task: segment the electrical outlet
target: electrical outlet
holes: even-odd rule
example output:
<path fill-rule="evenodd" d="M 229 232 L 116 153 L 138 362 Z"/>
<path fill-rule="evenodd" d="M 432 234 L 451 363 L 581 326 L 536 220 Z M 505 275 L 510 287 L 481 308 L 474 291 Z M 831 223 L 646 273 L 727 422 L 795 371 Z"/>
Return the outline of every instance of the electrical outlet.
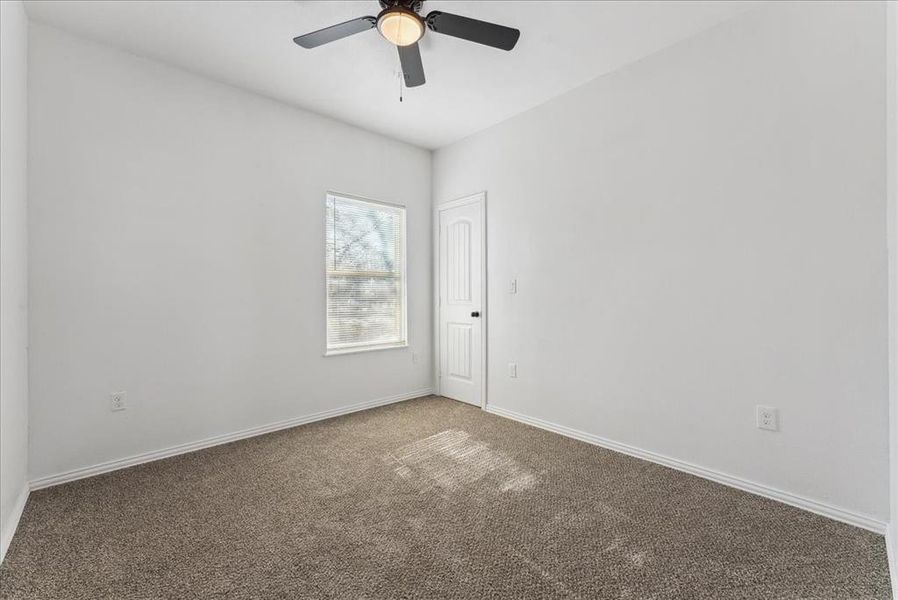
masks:
<path fill-rule="evenodd" d="M 122 411 L 127 409 L 127 398 L 126 394 L 123 390 L 122 392 L 117 392 L 110 395 L 110 411 Z"/>
<path fill-rule="evenodd" d="M 512 294 L 516 294 L 517 292 L 517 282 L 516 278 L 512 278 L 510 281 L 509 286 L 509 293 Z"/>
<path fill-rule="evenodd" d="M 778 431 L 779 427 L 778 410 L 773 407 L 759 405 L 756 407 L 757 427 L 761 429 L 773 431 Z"/>
<path fill-rule="evenodd" d="M 513 362 L 508 364 L 508 374 L 510 378 L 517 378 L 517 367 L 516 363 Z"/>

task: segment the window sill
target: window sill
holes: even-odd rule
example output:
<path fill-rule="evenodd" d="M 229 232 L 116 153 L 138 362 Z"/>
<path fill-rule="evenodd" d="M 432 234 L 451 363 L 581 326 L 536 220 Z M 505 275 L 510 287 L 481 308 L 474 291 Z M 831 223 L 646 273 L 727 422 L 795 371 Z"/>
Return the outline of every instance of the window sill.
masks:
<path fill-rule="evenodd" d="M 408 342 L 401 342 L 399 343 L 395 343 L 379 345 L 353 347 L 342 349 L 329 350 L 324 353 L 325 357 L 335 356 L 368 352 L 384 350 L 408 348 Z"/>

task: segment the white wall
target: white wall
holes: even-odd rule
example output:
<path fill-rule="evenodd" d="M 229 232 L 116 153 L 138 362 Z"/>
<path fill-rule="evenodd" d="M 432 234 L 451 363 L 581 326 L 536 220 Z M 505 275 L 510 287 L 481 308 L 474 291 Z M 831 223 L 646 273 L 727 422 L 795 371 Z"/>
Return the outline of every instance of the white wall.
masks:
<path fill-rule="evenodd" d="M 30 37 L 31 451 L 31 477 L 38 478 L 119 458 L 379 398 L 431 388 L 431 314 L 430 153 L 153 62 L 71 37 L 55 29 L 34 25 Z M 335 190 L 408 205 L 409 348 L 325 358 L 324 207 L 326 190 Z M 129 410 L 116 413 L 108 411 L 109 393 L 126 390 Z"/>
<path fill-rule="evenodd" d="M 890 319 L 889 330 L 890 366 L 890 525 L 887 535 L 893 591 L 898 592 L 898 496 L 898 2 L 888 2 L 887 7 L 887 86 L 888 116 L 886 132 L 887 144 L 887 174 L 889 261 L 889 275 L 890 279 L 889 298 Z"/>
<path fill-rule="evenodd" d="M 4 556 L 15 529 L 27 492 L 28 414 L 28 357 L 27 268 L 28 264 L 27 219 L 27 70 L 28 24 L 22 2 L 0 2 L 0 561 Z"/>
<path fill-rule="evenodd" d="M 887 278 L 884 128 L 884 6 L 880 3 L 787 3 L 762 8 L 595 81 L 513 119 L 434 153 L 434 201 L 441 202 L 485 189 L 488 195 L 490 404 L 772 487 L 887 522 L 888 518 Z M 780 408 L 782 430 L 776 434 L 754 428 L 756 403 Z M 507 362 L 518 362 L 518 379 L 506 377 Z M 518 295 L 506 293 L 508 279 L 518 277 Z"/>

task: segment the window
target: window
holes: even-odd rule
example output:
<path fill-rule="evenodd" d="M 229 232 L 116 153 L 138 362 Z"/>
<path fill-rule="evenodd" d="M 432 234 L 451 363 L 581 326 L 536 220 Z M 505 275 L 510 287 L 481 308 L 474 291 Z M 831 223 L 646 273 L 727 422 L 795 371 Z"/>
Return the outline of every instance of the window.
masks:
<path fill-rule="evenodd" d="M 326 217 L 327 355 L 402 346 L 406 346 L 405 285 L 405 209 L 401 207 L 330 194 L 327 196 Z"/>

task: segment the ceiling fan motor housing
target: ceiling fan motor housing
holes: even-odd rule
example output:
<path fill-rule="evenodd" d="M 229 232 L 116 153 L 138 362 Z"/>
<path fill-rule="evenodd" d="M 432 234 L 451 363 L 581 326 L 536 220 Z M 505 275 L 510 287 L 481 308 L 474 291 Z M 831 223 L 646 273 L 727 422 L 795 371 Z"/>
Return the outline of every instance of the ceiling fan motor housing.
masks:
<path fill-rule="evenodd" d="M 400 7 L 416 13 L 420 12 L 423 4 L 423 0 L 379 0 L 380 5 L 384 10 L 394 7 Z"/>

